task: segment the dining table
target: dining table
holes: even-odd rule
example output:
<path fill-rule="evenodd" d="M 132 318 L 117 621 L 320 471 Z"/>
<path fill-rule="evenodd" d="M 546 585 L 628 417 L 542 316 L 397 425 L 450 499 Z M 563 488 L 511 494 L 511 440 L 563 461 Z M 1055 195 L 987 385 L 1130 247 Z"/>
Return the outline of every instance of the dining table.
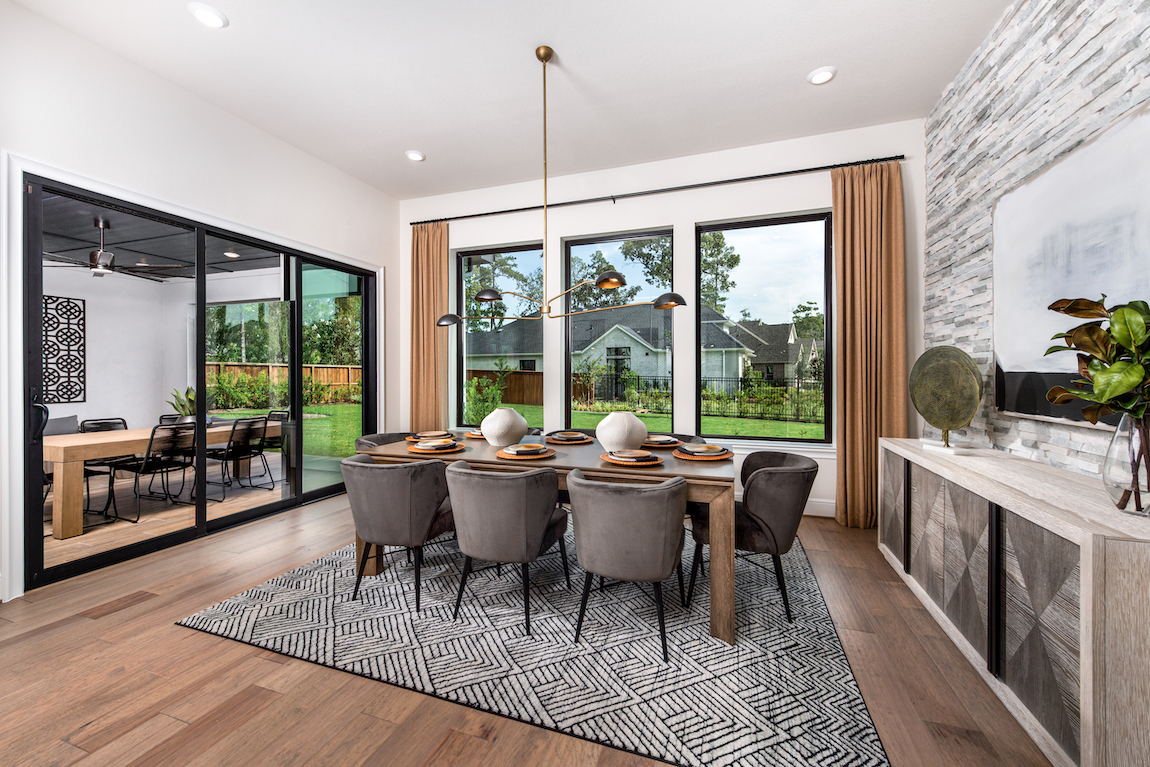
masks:
<path fill-rule="evenodd" d="M 463 450 L 431 453 L 409 451 L 410 442 L 397 442 L 359 450 L 378 463 L 405 463 L 433 458 L 449 462 L 463 460 L 477 470 L 519 472 L 544 467 L 556 469 L 560 490 L 567 490 L 566 477 L 571 470 L 579 469 L 586 478 L 597 481 L 622 483 L 657 484 L 674 477 L 682 477 L 687 481 L 688 501 L 708 504 L 710 521 L 710 634 L 730 644 L 736 643 L 735 608 L 734 463 L 733 459 L 704 461 L 682 459 L 673 455 L 671 449 L 656 449 L 651 452 L 662 458 L 664 463 L 656 466 L 627 466 L 608 462 L 600 458 L 607 452 L 597 440 L 583 444 L 546 444 L 555 451 L 553 456 L 535 460 L 507 459 L 496 454 L 500 449 L 479 438 L 469 438 L 462 432 L 452 432 Z M 383 567 L 379 554 L 369 560 L 365 574 L 378 574 Z M 364 544 L 357 536 L 357 552 L 362 553 Z"/>
<path fill-rule="evenodd" d="M 147 450 L 153 428 L 125 429 L 42 436 L 43 460 L 54 464 L 52 484 L 52 538 L 65 539 L 83 534 L 84 492 L 84 464 L 86 460 L 111 458 L 128 455 L 142 454 Z M 218 425 L 209 426 L 206 431 L 206 445 L 226 444 L 230 438 L 233 423 L 226 421 Z M 273 437 L 281 435 L 280 421 L 268 421 L 265 436 Z M 247 458 L 234 465 L 234 476 L 241 477 L 247 476 Z"/>

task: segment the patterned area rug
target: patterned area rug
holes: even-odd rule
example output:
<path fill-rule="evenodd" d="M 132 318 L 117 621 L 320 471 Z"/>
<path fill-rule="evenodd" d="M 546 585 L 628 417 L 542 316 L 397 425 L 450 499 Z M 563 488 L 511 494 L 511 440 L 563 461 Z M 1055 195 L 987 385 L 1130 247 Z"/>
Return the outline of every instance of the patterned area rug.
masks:
<path fill-rule="evenodd" d="M 518 566 L 491 567 L 470 575 L 458 621 L 450 620 L 463 560 L 454 540 L 425 548 L 421 614 L 415 615 L 413 573 L 401 549 L 389 554 L 382 575 L 364 579 L 359 602 L 350 601 L 355 578 L 354 550 L 350 545 L 179 622 L 183 625 L 674 764 L 691 765 L 886 765 L 886 756 L 847 661 L 805 553 L 798 542 L 783 561 L 795 623 L 787 624 L 769 555 L 740 555 L 736 560 L 738 645 L 733 647 L 709 636 L 708 579 L 700 577 L 690 609 L 681 609 L 675 577 L 663 584 L 670 663 L 663 663 L 651 587 L 617 582 L 592 591 L 579 645 L 572 643 L 584 575 L 576 565 L 574 541 L 569 529 L 567 544 L 571 556 L 572 588 L 566 588 L 557 546 L 531 567 L 531 637 L 524 635 L 522 589 Z M 693 545 L 688 531 L 683 573 L 688 574 Z"/>

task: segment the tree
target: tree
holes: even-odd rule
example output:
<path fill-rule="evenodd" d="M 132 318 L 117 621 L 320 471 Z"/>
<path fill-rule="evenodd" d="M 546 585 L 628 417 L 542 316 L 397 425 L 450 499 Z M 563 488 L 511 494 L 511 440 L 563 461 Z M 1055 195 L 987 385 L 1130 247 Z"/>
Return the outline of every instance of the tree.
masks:
<path fill-rule="evenodd" d="M 464 312 L 467 316 L 494 318 L 494 328 L 500 328 L 508 321 L 500 318 L 511 315 L 529 316 L 538 312 L 539 306 L 533 302 L 517 297 L 491 302 L 476 302 L 473 297 L 479 290 L 506 284 L 508 279 L 514 283 L 513 290 L 524 295 L 542 299 L 542 267 L 526 274 L 519 270 L 516 254 L 493 254 L 488 262 L 477 257 L 469 259 L 469 265 L 464 277 L 464 287 L 465 297 Z M 468 332 L 484 332 L 492 329 L 492 320 L 471 319 L 466 321 Z M 517 304 L 513 310 L 507 304 L 514 300 Z"/>
<path fill-rule="evenodd" d="M 571 291 L 571 311 L 580 311 L 586 309 L 610 306 L 618 306 L 632 302 L 642 286 L 628 286 L 612 289 L 602 289 L 590 284 Z M 606 260 L 601 251 L 597 251 L 586 261 L 572 254 L 571 261 L 572 285 L 585 280 L 593 280 L 604 271 L 616 269 Z"/>
<path fill-rule="evenodd" d="M 739 265 L 741 257 L 732 246 L 726 245 L 724 232 L 707 232 L 700 236 L 700 268 L 701 302 L 724 314 L 727 292 L 737 286 L 730 276 L 731 271 Z M 625 259 L 638 263 L 642 266 L 646 280 L 657 288 L 670 289 L 672 285 L 672 239 L 669 235 L 649 239 L 624 241 L 620 249 Z"/>
<path fill-rule="evenodd" d="M 623 257 L 627 260 L 639 263 L 643 269 L 646 280 L 654 286 L 663 289 L 669 289 L 672 284 L 672 239 L 669 235 L 654 238 L 624 241 L 620 248 Z"/>
<path fill-rule="evenodd" d="M 793 320 L 797 336 L 818 339 L 825 338 L 825 326 L 824 315 L 817 304 L 813 302 L 806 302 L 798 305 L 793 311 Z"/>

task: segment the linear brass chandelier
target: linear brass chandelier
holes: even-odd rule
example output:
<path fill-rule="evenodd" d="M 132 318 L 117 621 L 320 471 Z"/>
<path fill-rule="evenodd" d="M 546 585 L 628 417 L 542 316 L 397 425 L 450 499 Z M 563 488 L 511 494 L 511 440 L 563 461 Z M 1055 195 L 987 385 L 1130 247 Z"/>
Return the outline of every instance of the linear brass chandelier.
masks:
<path fill-rule="evenodd" d="M 593 280 L 585 280 L 545 301 L 512 291 L 499 291 L 492 287 L 485 288 L 475 293 L 474 300 L 481 302 L 496 302 L 506 295 L 513 295 L 539 305 L 539 316 L 460 316 L 451 312 L 442 316 L 437 321 L 437 326 L 448 327 L 470 319 L 510 320 L 524 319 L 540 321 L 543 317 L 560 318 L 619 308 L 650 305 L 660 310 L 682 306 L 686 303 L 682 296 L 673 292 L 665 292 L 653 301 L 608 306 L 563 313 L 552 312 L 551 304 L 571 292 L 586 285 L 593 284 L 600 289 L 616 289 L 626 286 L 625 276 L 616 270 L 606 270 Z M 547 46 L 540 46 L 535 51 L 536 58 L 542 63 L 543 77 L 543 288 L 546 291 L 548 262 L 547 254 L 548 236 L 548 201 L 547 186 L 548 176 L 547 153 L 547 103 L 546 66 L 553 56 L 553 50 Z"/>

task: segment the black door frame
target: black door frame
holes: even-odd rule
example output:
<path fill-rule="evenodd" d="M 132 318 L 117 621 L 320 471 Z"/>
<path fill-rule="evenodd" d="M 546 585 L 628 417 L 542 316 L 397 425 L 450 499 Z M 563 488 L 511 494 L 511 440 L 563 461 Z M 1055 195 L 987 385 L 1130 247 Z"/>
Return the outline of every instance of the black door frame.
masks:
<path fill-rule="evenodd" d="M 42 398 L 42 196 L 45 189 L 97 205 L 192 230 L 196 238 L 196 324 L 197 392 L 206 393 L 206 237 L 211 235 L 281 253 L 295 269 L 285 269 L 285 297 L 298 306 L 301 272 L 303 261 L 363 277 L 362 426 L 366 433 L 374 431 L 378 416 L 376 274 L 371 271 L 248 236 L 26 172 L 23 176 L 23 382 L 21 390 L 24 403 L 24 590 L 29 590 L 170 547 L 239 524 L 345 492 L 342 482 L 211 521 L 206 520 L 206 474 L 197 471 L 195 526 L 48 568 L 44 568 L 42 484 L 43 469 L 41 441 L 34 431 L 34 405 Z M 290 387 L 293 413 L 302 416 L 302 396 L 300 354 L 302 346 L 302 310 L 292 311 L 293 357 Z M 197 407 L 197 465 L 206 466 L 206 409 Z M 295 428 L 292 436 L 295 455 L 302 456 L 302 428 Z M 295 468 L 295 488 L 301 488 L 302 458 Z"/>

